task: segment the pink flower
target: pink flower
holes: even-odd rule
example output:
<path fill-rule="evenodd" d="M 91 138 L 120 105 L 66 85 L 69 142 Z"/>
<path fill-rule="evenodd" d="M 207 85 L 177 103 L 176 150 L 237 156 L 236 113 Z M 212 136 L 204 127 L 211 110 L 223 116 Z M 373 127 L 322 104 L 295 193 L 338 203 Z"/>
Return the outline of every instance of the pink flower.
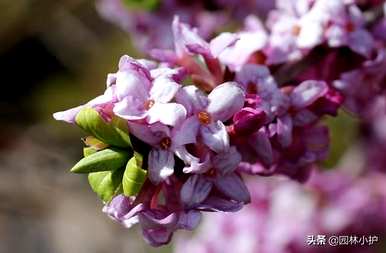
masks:
<path fill-rule="evenodd" d="M 119 70 L 115 75 L 115 83 L 113 84 L 116 88 L 118 101 L 114 106 L 114 113 L 119 116 L 130 121 L 146 119 L 149 124 L 160 122 L 166 125 L 175 125 L 185 118 L 186 112 L 183 106 L 179 104 L 171 102 L 180 87 L 170 76 L 161 74 L 155 78 L 152 77 L 149 70 L 142 64 L 127 56 L 123 56 L 120 61 Z"/>
<path fill-rule="evenodd" d="M 370 32 L 365 29 L 364 24 L 365 24 L 363 15 L 361 11 L 358 7 L 354 5 L 350 5 L 345 8 L 341 11 L 337 13 L 332 13 L 331 17 L 329 20 L 329 24 L 327 29 L 325 35 L 327 39 L 329 46 L 336 47 L 347 46 L 355 52 L 368 58 L 370 57 L 372 52 L 374 48 L 374 40 Z"/>
<path fill-rule="evenodd" d="M 114 87 L 109 87 L 111 88 L 107 88 L 104 94 L 97 97 L 85 104 L 68 110 L 54 113 L 53 116 L 56 120 L 64 121 L 70 123 L 75 123 L 75 119 L 77 115 L 82 109 L 86 107 L 90 107 L 96 109 L 103 118 L 108 121 L 110 118 L 112 113 L 112 109 L 113 105 L 116 100 L 116 92 Z"/>
<path fill-rule="evenodd" d="M 196 134 L 200 133 L 203 143 L 216 153 L 220 153 L 229 149 L 229 138 L 224 124 L 222 123 L 229 119 L 238 111 L 243 107 L 244 101 L 244 92 L 233 82 L 228 82 L 218 86 L 207 96 L 194 86 L 186 86 L 180 90 L 176 97 L 176 101 L 185 106 L 186 109 L 189 116 L 192 120 L 192 125 L 196 127 L 191 130 Z"/>
<path fill-rule="evenodd" d="M 220 62 L 229 67 L 232 71 L 237 71 L 241 69 L 243 65 L 251 61 L 256 61 L 259 63 L 265 63 L 265 57 L 262 53 L 262 49 L 265 47 L 267 40 L 267 34 L 259 20 L 253 16 L 248 16 L 245 21 L 245 29 L 235 34 L 223 33 L 211 41 L 212 54 L 220 60 Z M 254 60 L 253 58 L 254 53 L 258 53 Z"/>

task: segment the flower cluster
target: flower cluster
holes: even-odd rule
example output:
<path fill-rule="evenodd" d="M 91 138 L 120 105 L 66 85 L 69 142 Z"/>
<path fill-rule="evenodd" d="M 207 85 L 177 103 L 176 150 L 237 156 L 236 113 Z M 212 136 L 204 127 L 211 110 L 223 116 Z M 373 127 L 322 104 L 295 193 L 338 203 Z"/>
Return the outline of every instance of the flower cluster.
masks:
<path fill-rule="evenodd" d="M 117 195 L 104 209 L 108 214 L 126 225 L 139 221 L 142 226 L 144 235 L 150 244 L 157 246 L 168 242 L 173 231 L 179 228 L 191 229 L 196 226 L 200 218 L 199 210 L 212 210 L 231 211 L 240 209 L 242 205 L 249 202 L 249 194 L 241 178 L 235 171 L 240 160 L 240 154 L 230 143 L 228 134 L 224 123 L 243 107 L 244 94 L 241 88 L 234 82 L 226 82 L 218 86 L 207 95 L 192 85 L 183 86 L 179 83 L 183 74 L 182 70 L 159 66 L 153 62 L 134 59 L 124 55 L 120 60 L 118 72 L 108 75 L 106 92 L 102 95 L 82 106 L 54 114 L 55 118 L 82 125 L 82 119 L 79 115 L 91 108 L 98 112 L 104 121 L 111 122 L 114 117 L 118 117 L 128 124 L 128 132 L 140 142 L 139 147 L 132 143 L 134 151 L 144 150 L 148 154 L 145 167 L 147 172 L 147 177 L 136 197 Z M 73 172 L 95 172 L 81 170 L 75 165 Z M 102 129 L 96 129 L 97 136 Z M 104 170 L 112 170 L 108 165 Z M 89 122 L 87 114 L 84 121 Z"/>
<path fill-rule="evenodd" d="M 243 174 L 266 176 L 282 174 L 301 182 L 308 180 L 311 170 L 327 157 L 329 146 L 329 130 L 321 121 L 326 116 L 336 116 L 342 104 L 370 121 L 384 114 L 382 98 L 373 107 L 367 106 L 374 95 L 383 90 L 386 60 L 383 38 L 376 37 L 377 31 L 384 29 L 383 20 L 370 25 L 363 11 L 380 3 L 373 1 L 354 1 L 296 0 L 290 1 L 278 0 L 276 8 L 270 12 L 265 23 L 255 16 L 250 15 L 245 20 L 243 28 L 235 32 L 224 32 L 213 38 L 208 38 L 213 31 L 211 25 L 203 25 L 209 32 L 202 36 L 203 31 L 181 21 L 187 16 L 174 17 L 171 32 L 173 36 L 165 36 L 163 24 L 160 19 L 172 9 L 176 11 L 187 4 L 183 1 L 166 1 L 159 6 L 161 11 L 156 14 L 143 13 L 146 27 L 158 25 L 153 38 L 145 34 L 145 39 L 156 44 L 145 43 L 153 49 L 148 52 L 154 60 L 134 59 L 125 55 L 120 60 L 117 72 L 108 75 L 105 93 L 83 105 L 54 115 L 55 119 L 76 124 L 91 135 L 85 139 L 85 157 L 72 168 L 72 172 L 88 174 L 91 187 L 105 202 L 104 212 L 127 228 L 139 222 L 146 241 L 154 246 L 167 245 L 176 229 L 192 230 L 198 225 L 202 211 L 236 212 L 250 201 L 251 197 L 242 177 Z M 101 10 L 108 12 L 114 10 L 122 14 L 114 15 L 121 20 L 127 15 L 120 1 L 102 1 Z M 193 20 L 201 13 L 185 9 Z M 132 25 L 137 16 L 132 14 L 127 22 Z M 230 7 L 234 1 L 217 1 Z M 163 45 L 156 40 L 172 40 Z M 262 193 L 253 191 L 252 199 Z M 197 6 L 202 7 L 204 3 L 197 1 Z M 377 133 L 384 134 L 381 126 Z"/>
<path fill-rule="evenodd" d="M 146 52 L 151 49 L 156 48 L 170 48 L 173 43 L 170 27 L 174 15 L 178 14 L 183 21 L 198 28 L 200 35 L 207 39 L 224 26 L 234 23 L 239 23 L 248 13 L 254 12 L 264 17 L 274 4 L 273 1 L 251 0 L 201 0 L 197 1 L 177 0 L 97 0 L 97 8 L 101 16 L 107 20 L 117 25 L 125 31 L 132 35 L 133 42 L 138 49 Z"/>

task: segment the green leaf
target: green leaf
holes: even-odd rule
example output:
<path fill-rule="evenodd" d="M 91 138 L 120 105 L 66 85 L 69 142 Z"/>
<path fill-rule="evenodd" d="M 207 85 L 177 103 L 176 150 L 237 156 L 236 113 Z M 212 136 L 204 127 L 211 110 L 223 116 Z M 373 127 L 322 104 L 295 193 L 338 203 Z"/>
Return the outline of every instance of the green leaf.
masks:
<path fill-rule="evenodd" d="M 83 108 L 77 115 L 75 119 L 78 126 L 86 132 L 102 142 L 113 146 L 122 147 L 131 147 L 131 142 L 130 142 L 128 126 L 126 121 L 118 117 L 114 116 L 110 122 L 106 122 L 99 114 L 97 111 L 91 108 Z"/>
<path fill-rule="evenodd" d="M 155 10 L 159 7 L 160 1 L 161 0 L 122 0 L 125 5 L 129 8 L 131 9 L 144 10 L 151 11 Z"/>
<path fill-rule="evenodd" d="M 86 173 L 102 171 L 115 170 L 124 167 L 131 154 L 127 151 L 112 148 L 108 148 L 98 152 L 88 155 L 79 161 L 71 170 L 71 172 L 78 173 Z"/>
<path fill-rule="evenodd" d="M 94 149 L 96 148 L 90 147 L 86 147 L 84 148 L 83 149 L 83 153 L 84 157 L 86 157 L 93 154 L 97 152 L 99 150 Z"/>
<path fill-rule="evenodd" d="M 122 185 L 123 169 L 118 169 L 113 171 L 106 171 L 90 173 L 88 176 L 88 180 L 91 187 L 94 192 L 105 202 L 109 202 L 113 197 L 122 192 Z"/>
<path fill-rule="evenodd" d="M 142 169 L 139 164 L 143 162 L 142 161 L 142 158 L 140 154 L 136 153 L 129 161 L 126 166 L 126 168 L 123 177 L 123 192 L 125 196 L 133 196 L 138 194 L 142 187 L 142 186 L 146 179 L 147 175 L 147 171 Z"/>

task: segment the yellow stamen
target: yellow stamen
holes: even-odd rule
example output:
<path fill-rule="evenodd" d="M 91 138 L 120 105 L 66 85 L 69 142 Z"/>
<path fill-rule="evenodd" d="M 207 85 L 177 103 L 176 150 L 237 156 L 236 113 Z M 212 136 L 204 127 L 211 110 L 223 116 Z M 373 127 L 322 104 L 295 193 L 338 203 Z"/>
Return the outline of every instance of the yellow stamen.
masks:
<path fill-rule="evenodd" d="M 211 121 L 211 116 L 209 115 L 210 114 L 204 111 L 202 111 L 198 113 L 198 118 L 200 122 L 201 123 L 206 125 L 210 123 Z"/>

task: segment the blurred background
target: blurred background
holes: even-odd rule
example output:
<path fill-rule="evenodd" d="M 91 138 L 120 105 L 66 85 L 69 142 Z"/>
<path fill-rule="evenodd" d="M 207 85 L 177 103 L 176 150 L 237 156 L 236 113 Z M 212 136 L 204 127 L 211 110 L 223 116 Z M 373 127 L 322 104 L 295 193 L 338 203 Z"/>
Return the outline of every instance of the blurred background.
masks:
<path fill-rule="evenodd" d="M 0 252 L 46 253 L 77 252 L 87 253 L 118 252 L 159 252 L 145 245 L 138 231 L 125 229 L 111 220 L 101 211 L 102 203 L 87 185 L 87 178 L 68 173 L 69 168 L 81 157 L 81 130 L 53 120 L 51 113 L 81 104 L 104 90 L 106 73 L 115 71 L 119 57 L 124 54 L 139 55 L 132 50 L 128 36 L 115 27 L 103 21 L 96 12 L 95 2 L 91 0 L 0 0 L 0 67 L 2 79 L 2 88 L 0 105 Z M 165 252 L 171 251 L 165 248 Z"/>

